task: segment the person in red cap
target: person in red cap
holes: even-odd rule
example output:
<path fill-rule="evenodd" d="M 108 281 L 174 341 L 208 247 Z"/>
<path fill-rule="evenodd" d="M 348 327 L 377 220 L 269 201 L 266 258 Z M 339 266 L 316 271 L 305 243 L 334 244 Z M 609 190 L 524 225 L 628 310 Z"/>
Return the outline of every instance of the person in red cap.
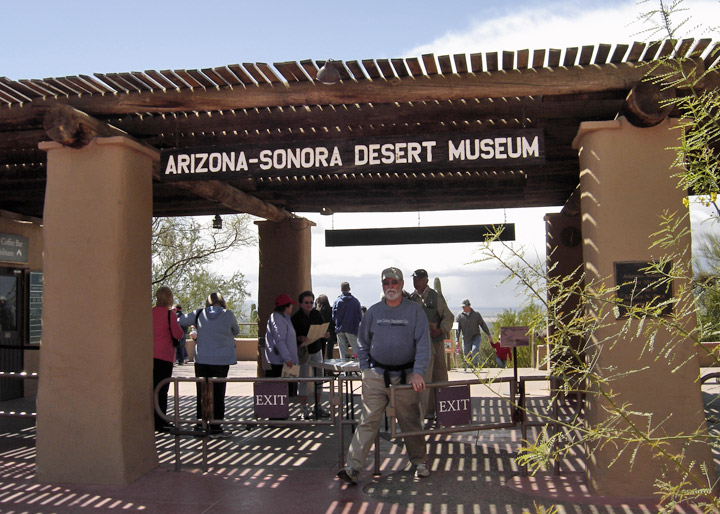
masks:
<path fill-rule="evenodd" d="M 282 371 L 284 365 L 290 366 L 299 364 L 297 350 L 296 333 L 291 321 L 290 315 L 296 302 L 287 294 L 281 294 L 276 298 L 274 311 L 268 319 L 265 338 L 265 358 L 272 368 L 265 373 L 269 377 L 281 377 Z"/>

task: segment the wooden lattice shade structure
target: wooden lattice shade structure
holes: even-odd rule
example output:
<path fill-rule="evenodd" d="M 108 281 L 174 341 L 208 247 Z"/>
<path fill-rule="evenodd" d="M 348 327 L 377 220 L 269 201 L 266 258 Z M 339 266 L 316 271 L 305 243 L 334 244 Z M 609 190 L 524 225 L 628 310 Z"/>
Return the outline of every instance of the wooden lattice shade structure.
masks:
<path fill-rule="evenodd" d="M 576 48 L 477 54 L 337 62 L 341 80 L 331 86 L 315 80 L 321 61 L 234 64 L 213 69 L 148 71 L 23 80 L 0 79 L 0 209 L 26 216 L 42 218 L 46 172 L 44 155 L 37 143 L 51 138 L 72 146 L 85 144 L 84 138 L 124 133 L 156 150 L 234 144 L 272 144 L 285 141 L 314 142 L 328 140 L 449 133 L 463 131 L 487 132 L 530 128 L 543 130 L 546 161 L 540 166 L 457 169 L 453 171 L 358 169 L 350 173 L 270 173 L 260 176 L 241 176 L 225 181 L 164 182 L 158 167 L 154 184 L 154 215 L 165 216 L 246 212 L 277 221 L 292 212 L 343 212 L 429 210 L 563 205 L 578 184 L 578 158 L 570 144 L 582 121 L 611 120 L 624 111 L 642 120 L 658 113 L 643 112 L 644 103 L 625 101 L 656 59 L 669 56 L 692 57 L 700 72 L 716 62 L 719 45 L 707 39 L 593 46 Z"/>

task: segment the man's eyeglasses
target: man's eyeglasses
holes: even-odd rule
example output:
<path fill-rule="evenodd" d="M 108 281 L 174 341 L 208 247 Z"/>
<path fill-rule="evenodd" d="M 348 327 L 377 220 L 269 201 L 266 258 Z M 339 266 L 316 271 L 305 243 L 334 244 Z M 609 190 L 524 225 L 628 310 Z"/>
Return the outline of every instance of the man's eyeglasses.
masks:
<path fill-rule="evenodd" d="M 386 279 L 382 281 L 382 285 L 385 286 L 394 285 L 398 285 L 399 283 L 399 281 L 395 279 Z"/>

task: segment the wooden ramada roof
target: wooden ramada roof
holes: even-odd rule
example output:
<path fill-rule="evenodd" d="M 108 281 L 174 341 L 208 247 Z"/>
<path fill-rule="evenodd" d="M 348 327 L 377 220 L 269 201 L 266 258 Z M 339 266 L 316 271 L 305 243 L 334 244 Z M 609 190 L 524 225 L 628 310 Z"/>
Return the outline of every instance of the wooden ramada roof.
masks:
<path fill-rule="evenodd" d="M 0 79 L 0 209 L 28 216 L 42 217 L 45 180 L 45 154 L 38 149 L 38 143 L 49 139 L 42 125 L 46 113 L 58 103 L 67 104 L 157 149 L 246 143 L 261 144 L 292 140 L 311 141 L 344 138 L 527 128 L 543 129 L 546 145 L 546 164 L 527 168 L 470 169 L 455 171 L 392 172 L 359 170 L 345 174 L 278 174 L 222 182 L 154 183 L 154 214 L 160 216 L 247 212 L 271 218 L 251 200 L 291 212 L 318 212 L 322 207 L 337 212 L 452 209 L 562 205 L 578 184 L 578 160 L 570 145 L 581 121 L 614 119 L 621 110 L 629 91 L 648 71 L 646 64 L 663 56 L 694 57 L 697 67 L 706 69 L 717 61 L 719 44 L 707 40 L 587 46 L 576 48 L 477 54 L 424 55 L 420 58 L 374 59 L 340 62 L 341 81 L 329 86 L 314 79 L 322 61 L 235 64 L 216 68 L 115 73 L 24 80 Z"/>

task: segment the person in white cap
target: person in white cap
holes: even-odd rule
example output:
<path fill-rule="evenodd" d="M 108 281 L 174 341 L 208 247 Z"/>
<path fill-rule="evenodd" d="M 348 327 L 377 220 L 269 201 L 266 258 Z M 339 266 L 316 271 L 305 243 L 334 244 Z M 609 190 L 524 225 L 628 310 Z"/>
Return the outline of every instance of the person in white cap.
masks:
<path fill-rule="evenodd" d="M 390 400 L 390 385 L 411 384 L 413 389 L 397 390 L 395 396 L 395 412 L 402 432 L 422 431 L 422 419 L 419 402 L 419 393 L 425 389 L 424 373 L 430 359 L 430 344 L 427 318 L 418 304 L 403 297 L 403 274 L 399 269 L 392 267 L 384 270 L 381 275 L 384 296 L 382 300 L 368 309 L 360 324 L 358 336 L 358 360 L 362 375 L 362 397 L 363 409 L 360 422 L 355 432 L 347 454 L 346 465 L 336 474 L 343 482 L 355 484 L 379 429 L 383 414 Z M 415 475 L 420 478 L 430 476 L 424 435 L 404 437 L 404 441 L 411 464 L 415 467 Z"/>

